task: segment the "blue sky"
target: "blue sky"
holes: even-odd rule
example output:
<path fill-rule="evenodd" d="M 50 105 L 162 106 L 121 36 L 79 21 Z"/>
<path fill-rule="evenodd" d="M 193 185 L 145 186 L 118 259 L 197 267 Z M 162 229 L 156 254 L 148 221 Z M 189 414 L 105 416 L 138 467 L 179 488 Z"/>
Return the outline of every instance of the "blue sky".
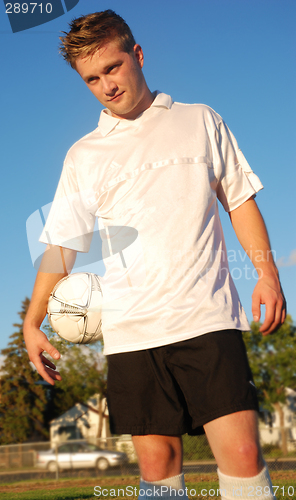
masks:
<path fill-rule="evenodd" d="M 296 296 L 295 175 L 296 143 L 295 124 L 296 102 L 295 86 L 296 82 L 296 35 L 295 26 L 296 4 L 294 0 L 198 0 L 137 2 L 133 0 L 96 1 L 92 0 L 81 0 L 74 9 L 57 19 L 36 28 L 13 34 L 5 11 L 4 4 L 0 3 L 1 99 L 1 222 L 2 232 L 1 257 L 2 307 L 0 349 L 5 348 L 14 329 L 12 324 L 18 321 L 17 313 L 24 298 L 31 295 L 36 273 L 33 267 L 27 242 L 26 221 L 30 215 L 52 200 L 66 152 L 75 141 L 96 127 L 102 107 L 95 99 L 77 74 L 66 64 L 58 53 L 58 36 L 72 18 L 98 10 L 112 9 L 119 13 L 131 26 L 137 42 L 142 45 L 145 57 L 144 71 L 149 87 L 171 94 L 175 101 L 206 103 L 220 113 L 235 135 L 248 161 L 266 188 L 258 194 L 257 201 L 265 219 L 278 263 L 290 314 L 296 320 Z M 251 319 L 251 294 L 256 282 L 252 274 L 252 265 L 243 256 L 226 214 L 220 210 L 228 250 L 235 258 L 231 265 L 234 279 L 249 319 Z"/>

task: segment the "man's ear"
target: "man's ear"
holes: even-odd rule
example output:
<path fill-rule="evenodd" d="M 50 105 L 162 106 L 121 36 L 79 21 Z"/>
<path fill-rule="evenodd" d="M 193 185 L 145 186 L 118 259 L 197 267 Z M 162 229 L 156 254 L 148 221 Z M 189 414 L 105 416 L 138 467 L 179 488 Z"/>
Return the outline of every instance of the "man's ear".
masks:
<path fill-rule="evenodd" d="M 144 62 L 144 57 L 142 48 L 139 44 L 135 44 L 133 48 L 134 55 L 136 59 L 136 60 L 142 69 Z"/>

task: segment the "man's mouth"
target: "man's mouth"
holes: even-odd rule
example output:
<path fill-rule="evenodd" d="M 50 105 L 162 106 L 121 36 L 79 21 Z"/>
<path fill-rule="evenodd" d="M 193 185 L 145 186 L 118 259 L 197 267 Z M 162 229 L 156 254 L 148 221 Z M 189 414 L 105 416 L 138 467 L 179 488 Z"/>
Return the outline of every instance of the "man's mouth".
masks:
<path fill-rule="evenodd" d="M 115 95 L 115 96 L 108 100 L 110 101 L 108 102 L 113 101 L 117 100 L 117 98 L 119 98 L 122 94 L 123 96 L 124 91 L 120 93 Z"/>

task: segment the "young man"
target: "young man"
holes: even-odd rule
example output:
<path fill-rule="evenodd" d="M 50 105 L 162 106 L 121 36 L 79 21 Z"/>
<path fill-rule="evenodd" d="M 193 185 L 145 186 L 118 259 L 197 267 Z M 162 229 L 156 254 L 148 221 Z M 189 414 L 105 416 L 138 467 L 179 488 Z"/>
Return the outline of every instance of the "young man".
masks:
<path fill-rule="evenodd" d="M 217 462 L 222 498 L 232 498 L 233 489 L 242 488 L 241 498 L 247 498 L 251 488 L 262 487 L 266 499 L 274 498 L 268 472 L 260 451 L 257 423 L 257 399 L 241 335 L 249 326 L 228 269 L 225 246 L 218 213 L 217 197 L 228 213 L 238 238 L 257 270 L 259 278 L 253 294 L 252 305 L 254 320 L 259 321 L 261 303 L 266 307 L 265 319 L 260 329 L 264 336 L 277 329 L 285 318 L 285 303 L 264 222 L 254 200 L 255 195 L 262 185 L 247 163 L 233 136 L 219 115 L 207 106 L 175 103 L 165 94 L 150 91 L 142 73 L 143 53 L 124 21 L 111 10 L 73 20 L 70 31 L 62 39 L 62 54 L 79 74 L 93 94 L 104 106 L 97 129 L 80 140 L 68 151 L 54 203 L 41 239 L 50 244 L 37 276 L 30 307 L 23 328 L 29 356 L 40 374 L 50 383 L 61 379 L 54 366 L 43 354 L 44 350 L 57 360 L 60 356 L 40 330 L 50 292 L 57 281 L 68 273 L 74 263 L 76 251 L 87 251 L 96 216 L 101 227 L 112 233 L 116 245 L 131 227 L 138 237 L 125 254 L 125 266 L 115 254 L 106 260 L 106 290 L 114 311 L 103 316 L 104 345 L 108 361 L 108 400 L 112 433 L 131 433 L 141 468 L 141 488 L 147 497 L 170 494 L 170 488 L 183 489 L 181 434 L 205 431 Z"/>

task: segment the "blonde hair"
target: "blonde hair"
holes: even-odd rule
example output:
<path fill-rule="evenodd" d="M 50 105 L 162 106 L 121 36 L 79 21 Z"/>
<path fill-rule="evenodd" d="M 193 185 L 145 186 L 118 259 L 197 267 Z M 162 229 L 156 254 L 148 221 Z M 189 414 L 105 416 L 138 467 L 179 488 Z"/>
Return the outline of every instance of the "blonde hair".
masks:
<path fill-rule="evenodd" d="M 86 57 L 92 55 L 101 47 L 108 42 L 115 40 L 117 41 L 121 50 L 128 53 L 131 53 L 136 42 L 129 27 L 122 18 L 113 11 L 109 9 L 104 11 L 91 14 L 74 19 L 70 24 L 70 32 L 61 32 L 65 35 L 60 37 L 61 42 L 60 47 L 60 52 L 66 61 L 75 69 L 75 62 L 78 57 Z"/>

